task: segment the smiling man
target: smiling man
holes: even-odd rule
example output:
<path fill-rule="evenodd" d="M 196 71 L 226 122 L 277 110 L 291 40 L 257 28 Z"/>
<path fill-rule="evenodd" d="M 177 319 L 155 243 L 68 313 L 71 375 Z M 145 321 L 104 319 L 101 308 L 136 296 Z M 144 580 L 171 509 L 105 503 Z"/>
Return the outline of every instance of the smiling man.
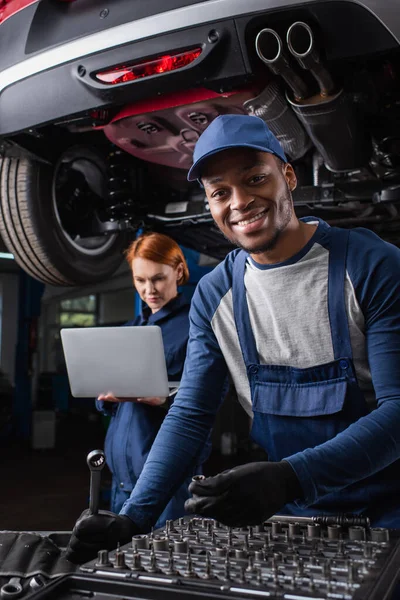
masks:
<path fill-rule="evenodd" d="M 303 246 L 315 228 L 298 221 L 294 213 L 291 192 L 296 186 L 296 177 L 292 166 L 276 155 L 247 148 L 234 148 L 225 150 L 214 164 L 205 164 L 201 180 L 206 192 L 213 218 L 223 234 L 233 243 L 251 254 L 257 255 L 257 262 L 279 262 Z"/>
<path fill-rule="evenodd" d="M 278 512 L 301 516 L 345 513 L 366 514 L 374 526 L 400 526 L 400 250 L 365 229 L 342 230 L 311 216 L 300 220 L 295 215 L 291 193 L 297 184 L 295 174 L 276 138 L 261 119 L 251 116 L 227 115 L 216 118 L 198 140 L 188 180 L 199 180 L 204 187 L 215 222 L 226 237 L 241 248 L 230 253 L 222 263 L 200 281 L 191 305 L 188 351 L 181 385 L 176 399 L 163 424 L 130 501 L 120 514 L 130 517 L 138 532 L 148 530 L 198 457 L 218 411 L 224 379 L 228 372 L 244 409 L 252 419 L 252 437 L 268 454 L 269 461 L 246 464 L 190 485 L 194 497 L 185 503 L 188 511 L 215 518 L 229 525 L 254 525 Z M 80 544 L 90 543 L 90 519 L 76 526 L 75 538 Z M 106 526 L 98 547 L 107 540 Z"/>

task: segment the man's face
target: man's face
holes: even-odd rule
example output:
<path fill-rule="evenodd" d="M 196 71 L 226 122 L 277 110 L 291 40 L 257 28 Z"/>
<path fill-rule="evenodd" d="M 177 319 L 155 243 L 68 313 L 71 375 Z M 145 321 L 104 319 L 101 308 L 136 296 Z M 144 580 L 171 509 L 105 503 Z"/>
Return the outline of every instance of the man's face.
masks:
<path fill-rule="evenodd" d="M 291 191 L 296 185 L 296 177 L 291 165 L 282 163 L 272 154 L 245 148 L 238 148 L 224 151 L 209 159 L 203 170 L 202 179 L 212 215 L 217 225 L 228 240 L 250 253 L 255 254 L 272 250 L 276 245 L 282 233 L 295 217 L 291 195 Z"/>

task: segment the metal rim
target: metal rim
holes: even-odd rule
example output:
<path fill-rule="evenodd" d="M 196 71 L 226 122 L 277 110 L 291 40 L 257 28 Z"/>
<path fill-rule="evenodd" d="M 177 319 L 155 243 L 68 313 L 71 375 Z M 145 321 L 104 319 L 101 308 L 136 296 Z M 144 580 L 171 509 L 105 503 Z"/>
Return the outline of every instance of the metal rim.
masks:
<path fill-rule="evenodd" d="M 68 150 L 62 154 L 55 168 L 52 183 L 52 203 L 55 216 L 61 233 L 71 246 L 80 253 L 86 256 L 91 257 L 102 255 L 114 244 L 117 234 L 81 237 L 77 231 L 72 231 L 67 222 L 66 215 L 76 214 L 76 221 L 80 220 L 80 211 L 85 207 L 76 203 L 80 196 L 90 196 L 91 201 L 101 200 L 99 192 L 103 185 L 104 177 L 102 170 L 89 150 L 87 155 L 83 146 Z M 77 186 L 72 194 L 67 187 L 72 185 L 74 176 Z M 84 163 L 86 163 L 90 173 L 85 173 Z M 61 184 L 64 179 L 65 185 Z"/>
<path fill-rule="evenodd" d="M 288 47 L 291 53 L 295 56 L 301 58 L 308 56 L 312 49 L 314 43 L 314 39 L 312 30 L 306 23 L 300 22 L 294 22 L 289 28 L 287 32 L 287 41 Z M 309 44 L 307 49 L 303 52 L 299 52 L 293 47 L 292 39 L 295 34 L 296 29 L 299 30 L 305 30 L 309 37 Z"/>
<path fill-rule="evenodd" d="M 255 43 L 256 51 L 258 55 L 261 60 L 267 63 L 273 63 L 277 60 L 281 53 L 282 47 L 282 43 L 280 37 L 273 29 L 265 28 L 258 33 L 256 37 Z M 276 55 L 271 58 L 265 57 L 260 48 L 261 36 L 265 36 L 265 34 L 269 34 L 274 37 L 277 45 L 277 50 Z"/>

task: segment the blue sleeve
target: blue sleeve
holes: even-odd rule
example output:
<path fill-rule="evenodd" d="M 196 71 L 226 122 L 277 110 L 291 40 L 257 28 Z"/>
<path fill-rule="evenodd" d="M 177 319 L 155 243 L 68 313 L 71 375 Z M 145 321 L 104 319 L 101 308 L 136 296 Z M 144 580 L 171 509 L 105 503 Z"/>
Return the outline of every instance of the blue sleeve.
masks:
<path fill-rule="evenodd" d="M 304 493 L 304 506 L 310 505 L 326 494 L 340 490 L 381 470 L 400 458 L 400 255 L 399 249 L 383 241 L 370 231 L 357 229 L 350 233 L 347 263 L 347 269 L 365 320 L 366 349 L 374 388 L 377 400 L 377 408 L 360 419 L 330 441 L 287 458 L 300 479 Z"/>
<path fill-rule="evenodd" d="M 169 500 L 188 475 L 192 467 L 196 464 L 213 426 L 216 414 L 222 402 L 222 393 L 227 372 L 227 367 L 205 311 L 205 295 L 200 282 L 193 298 L 190 314 L 190 333 L 184 370 L 178 394 L 161 427 L 140 477 L 130 497 L 121 510 L 121 514 L 127 514 L 143 531 L 148 530 L 154 524 Z"/>

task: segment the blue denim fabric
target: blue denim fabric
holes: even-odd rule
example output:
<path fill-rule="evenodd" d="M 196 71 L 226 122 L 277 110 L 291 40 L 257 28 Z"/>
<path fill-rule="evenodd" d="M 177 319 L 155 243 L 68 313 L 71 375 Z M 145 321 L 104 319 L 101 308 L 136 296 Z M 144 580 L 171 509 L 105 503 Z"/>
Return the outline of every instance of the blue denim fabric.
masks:
<path fill-rule="evenodd" d="M 257 350 L 251 326 L 244 282 L 244 273 L 247 256 L 244 252 L 238 256 L 234 267 L 233 290 L 233 303 L 236 326 L 250 385 L 254 417 L 251 435 L 256 442 L 265 449 L 271 462 L 287 459 L 294 469 L 301 483 L 306 474 L 297 467 L 296 456 L 302 456 L 308 449 L 318 447 L 335 438 L 368 413 L 368 408 L 357 382 L 353 361 L 344 294 L 348 233 L 339 229 L 330 249 L 328 291 L 328 307 L 335 361 L 329 363 L 301 369 L 288 366 L 259 364 Z M 399 524 L 400 510 L 395 506 L 388 510 L 386 496 L 390 496 L 399 489 L 400 465 L 398 461 L 380 472 L 346 486 L 344 479 L 338 490 L 324 495 L 316 502 L 302 507 L 299 502 L 288 505 L 283 512 L 300 516 L 331 512 L 371 513 L 374 519 L 382 519 L 385 526 L 395 523 Z M 353 478 L 358 466 L 354 466 Z"/>
<path fill-rule="evenodd" d="M 350 360 L 340 359 L 330 363 L 306 369 L 265 365 L 251 365 L 249 377 L 252 393 L 254 417 L 252 431 L 252 438 L 266 449 L 270 460 L 277 461 L 310 447 L 310 439 L 314 447 L 334 437 L 356 420 L 367 413 L 367 406 L 356 382 L 354 368 Z"/>
<path fill-rule="evenodd" d="M 158 519 L 155 525 L 155 529 L 164 527 L 167 520 L 174 520 L 185 515 L 184 504 L 189 497 L 188 487 L 191 481 L 191 477 L 188 477 L 180 487 L 177 492 L 172 498 Z M 129 503 L 130 493 L 120 488 L 119 483 L 113 478 L 111 496 L 111 511 L 115 513 L 119 513 L 126 502 Z M 197 469 L 196 473 L 200 473 L 200 469 Z"/>

